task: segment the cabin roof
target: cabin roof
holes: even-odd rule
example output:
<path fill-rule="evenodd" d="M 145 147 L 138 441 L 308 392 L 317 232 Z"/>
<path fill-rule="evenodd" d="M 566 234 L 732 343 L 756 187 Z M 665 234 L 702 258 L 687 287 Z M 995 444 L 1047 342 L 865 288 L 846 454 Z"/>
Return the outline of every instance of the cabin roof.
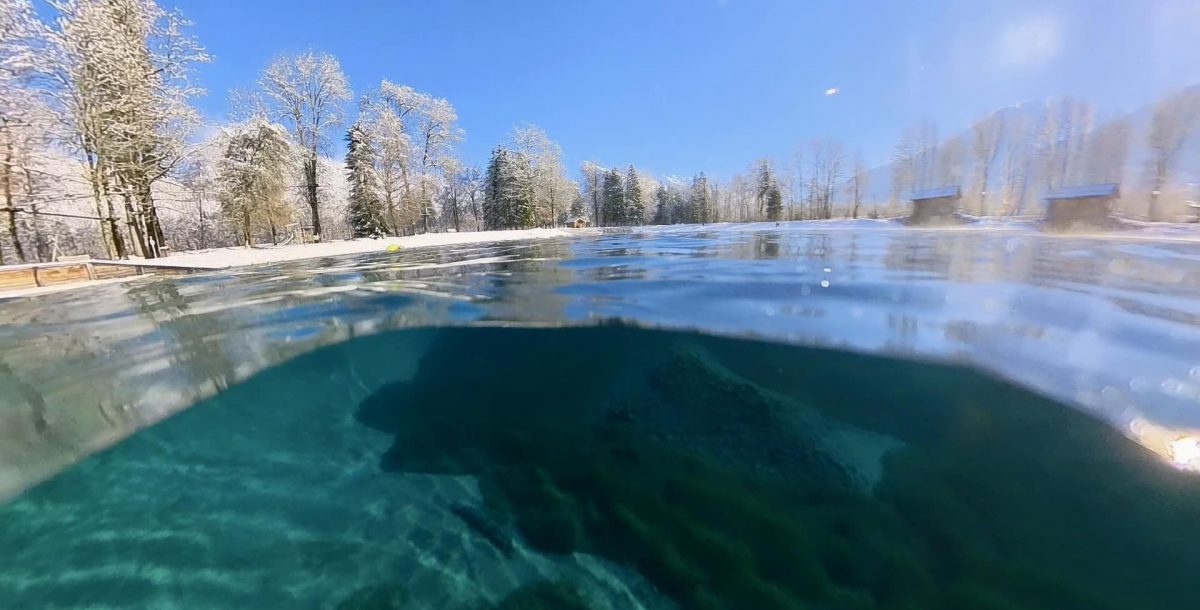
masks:
<path fill-rule="evenodd" d="M 1049 200 L 1055 200 L 1109 197 L 1115 197 L 1119 196 L 1119 186 L 1115 183 L 1102 183 L 1104 184 L 1080 185 L 1060 188 L 1050 191 L 1044 195 L 1044 199 Z"/>
<path fill-rule="evenodd" d="M 958 198 L 962 195 L 958 186 L 947 186 L 944 187 L 914 191 L 911 196 L 911 200 L 915 201 L 944 198 Z"/>

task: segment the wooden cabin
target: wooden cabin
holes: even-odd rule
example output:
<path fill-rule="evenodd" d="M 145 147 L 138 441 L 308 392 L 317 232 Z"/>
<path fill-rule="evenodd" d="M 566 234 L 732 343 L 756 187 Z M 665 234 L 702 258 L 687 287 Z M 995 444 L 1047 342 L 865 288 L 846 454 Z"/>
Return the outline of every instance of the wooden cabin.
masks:
<path fill-rule="evenodd" d="M 1114 183 L 1083 185 L 1060 188 L 1046 193 L 1043 198 L 1046 204 L 1044 226 L 1047 230 L 1064 231 L 1110 228 L 1113 224 L 1112 215 L 1114 203 L 1120 196 L 1119 185 Z"/>
<path fill-rule="evenodd" d="M 568 223 L 569 228 L 585 228 L 590 226 L 590 222 L 586 218 L 582 217 L 577 217 Z"/>
<path fill-rule="evenodd" d="M 958 224 L 962 222 L 958 214 L 959 202 L 961 198 L 961 191 L 958 185 L 914 192 L 911 196 L 913 208 L 912 212 L 906 220 L 906 224 L 917 226 L 940 226 Z"/>

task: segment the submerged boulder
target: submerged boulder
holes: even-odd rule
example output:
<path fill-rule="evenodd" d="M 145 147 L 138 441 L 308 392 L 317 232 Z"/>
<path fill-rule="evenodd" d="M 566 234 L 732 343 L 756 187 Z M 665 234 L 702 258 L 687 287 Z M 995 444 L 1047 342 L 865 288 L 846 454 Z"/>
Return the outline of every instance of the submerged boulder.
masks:
<path fill-rule="evenodd" d="M 817 511 L 811 526 L 796 523 L 795 508 L 866 496 L 874 475 L 860 465 L 900 445 L 880 435 L 854 431 L 789 398 L 756 385 L 724 366 L 702 347 L 669 334 L 619 328 L 600 331 L 502 331 L 491 335 L 474 333 L 468 346 L 452 331 L 430 349 L 412 382 L 385 387 L 360 405 L 359 420 L 396 436 L 381 463 L 386 471 L 476 474 L 491 515 L 454 511 L 479 534 L 503 550 L 507 539 L 494 523 L 511 523 L 527 546 L 546 553 L 592 553 L 634 568 L 684 608 L 795 608 L 803 599 L 820 599 L 838 586 L 836 569 L 823 567 L 810 526 L 819 530 L 838 512 Z M 870 459 L 846 450 L 841 440 L 857 434 L 878 444 Z M 875 528 L 887 528 L 887 519 L 879 516 Z"/>
<path fill-rule="evenodd" d="M 634 329 L 615 328 L 615 341 L 598 336 L 577 347 L 562 344 L 563 339 L 551 333 L 527 332 L 521 339 L 521 356 L 513 357 L 511 344 L 477 339 L 467 346 L 453 334 L 432 344 L 414 380 L 384 387 L 361 404 L 357 416 L 364 424 L 397 435 L 383 462 L 385 470 L 470 475 L 502 463 L 525 463 L 532 448 L 570 441 L 585 447 L 616 436 L 669 445 L 675 450 L 741 467 L 758 474 L 819 479 L 832 485 L 868 490 L 881 476 L 883 455 L 902 444 L 888 437 L 841 424 L 791 398 L 762 387 L 732 371 L 695 343 L 666 340 L 644 330 L 637 345 L 619 339 Z M 612 451 L 636 460 L 633 451 L 617 442 Z"/>
<path fill-rule="evenodd" d="M 676 445 L 685 450 L 743 466 L 760 472 L 786 477 L 809 477 L 866 490 L 877 483 L 882 473 L 882 460 L 886 453 L 903 445 L 894 439 L 835 422 L 793 399 L 757 385 L 724 366 L 705 350 L 692 344 L 678 348 L 670 359 L 650 372 L 646 381 L 647 390 L 630 397 L 624 412 L 633 418 L 630 424 L 659 440 Z"/>

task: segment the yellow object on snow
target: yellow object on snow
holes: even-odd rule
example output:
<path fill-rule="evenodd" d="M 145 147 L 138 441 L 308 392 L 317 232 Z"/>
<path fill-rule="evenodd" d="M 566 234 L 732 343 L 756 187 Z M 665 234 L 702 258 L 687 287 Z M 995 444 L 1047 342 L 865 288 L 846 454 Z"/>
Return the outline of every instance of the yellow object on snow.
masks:
<path fill-rule="evenodd" d="M 386 247 L 386 251 L 389 252 L 397 252 L 401 250 L 401 246 L 397 244 L 391 244 Z"/>

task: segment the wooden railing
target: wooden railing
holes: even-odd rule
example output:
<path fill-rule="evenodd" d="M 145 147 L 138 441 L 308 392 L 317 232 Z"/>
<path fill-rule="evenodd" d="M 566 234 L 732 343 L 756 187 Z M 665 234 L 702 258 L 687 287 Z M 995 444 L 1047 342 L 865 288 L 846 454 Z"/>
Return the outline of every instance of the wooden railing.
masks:
<path fill-rule="evenodd" d="M 164 275 L 181 275 L 210 270 L 201 268 L 158 265 L 141 262 L 95 260 L 87 257 L 73 258 L 50 263 L 40 263 L 4 266 L 0 268 L 0 292 L 70 283 L 138 276 L 147 274 Z"/>

